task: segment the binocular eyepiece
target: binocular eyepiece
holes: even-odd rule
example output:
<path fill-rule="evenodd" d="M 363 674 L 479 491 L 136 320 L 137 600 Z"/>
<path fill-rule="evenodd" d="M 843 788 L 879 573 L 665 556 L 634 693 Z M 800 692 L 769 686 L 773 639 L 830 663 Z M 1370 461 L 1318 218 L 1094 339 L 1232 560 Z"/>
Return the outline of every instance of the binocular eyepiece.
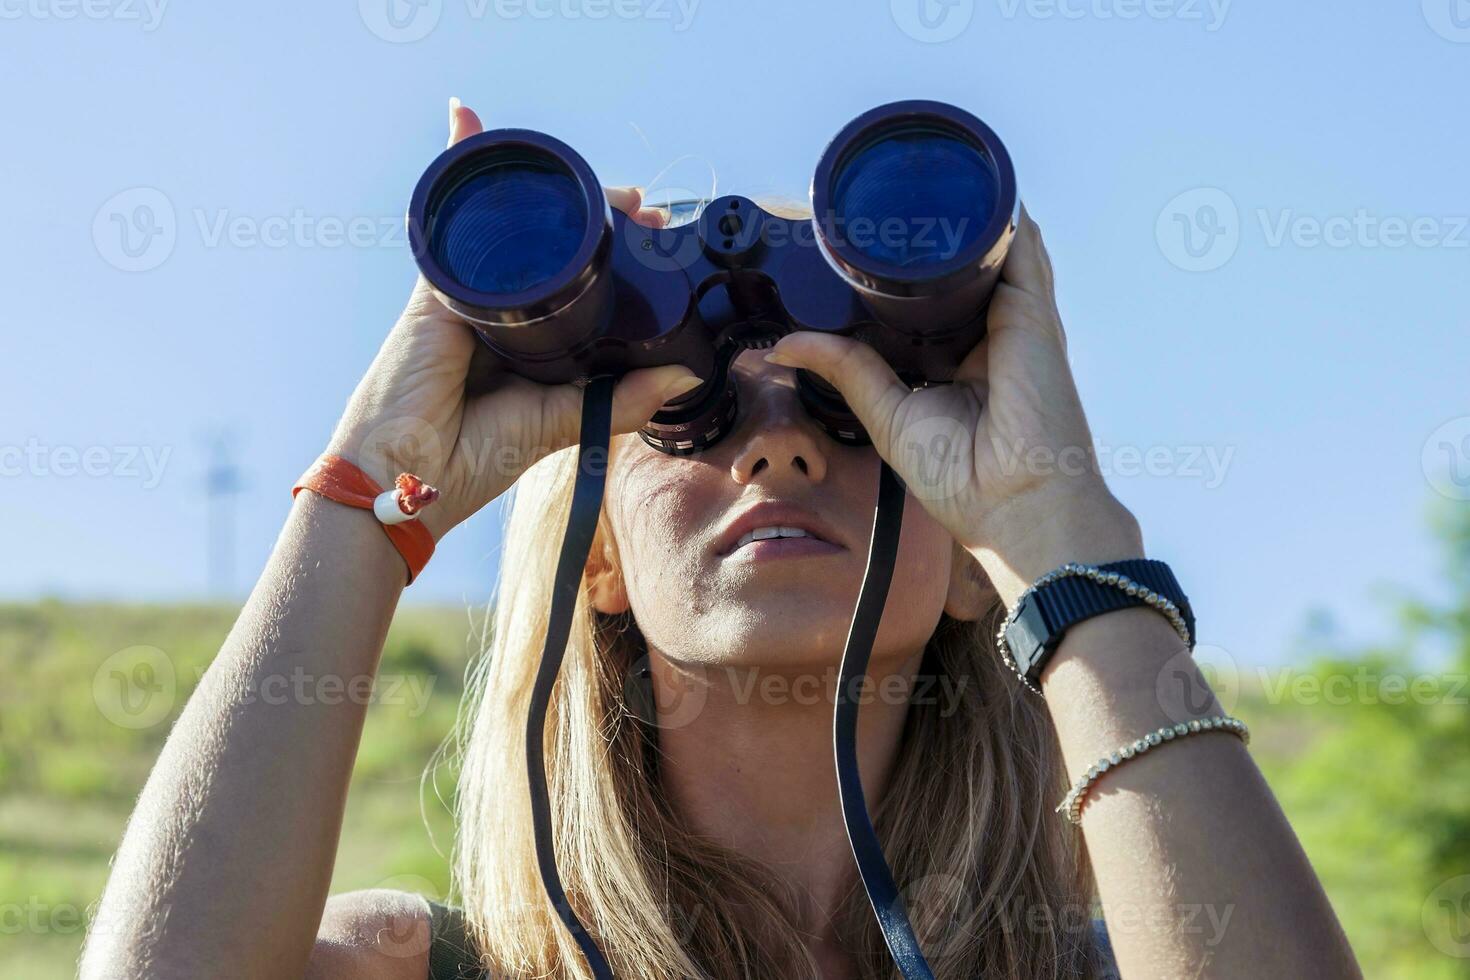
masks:
<path fill-rule="evenodd" d="M 1017 226 L 1019 202 L 1012 162 L 996 134 L 975 116 L 942 102 L 905 100 L 868 111 L 844 127 L 823 151 L 812 179 L 810 219 L 779 218 L 743 196 L 726 196 L 707 203 L 696 222 L 662 230 L 644 227 L 610 207 L 597 177 L 579 154 L 553 137 L 520 128 L 488 131 L 450 147 L 429 166 L 415 189 L 407 218 L 410 243 L 424 277 L 446 305 L 468 321 L 509 370 L 535 381 L 558 384 L 667 364 L 684 363 L 706 383 L 663 407 L 641 434 L 650 445 L 677 455 L 703 450 L 734 427 L 739 401 L 730 365 L 741 350 L 768 346 L 792 330 L 818 330 L 851 336 L 870 344 L 913 386 L 945 382 L 984 334 L 987 305 Z M 801 371 L 797 388 L 805 407 L 830 435 L 860 445 L 867 437 L 840 395 L 821 378 Z"/>

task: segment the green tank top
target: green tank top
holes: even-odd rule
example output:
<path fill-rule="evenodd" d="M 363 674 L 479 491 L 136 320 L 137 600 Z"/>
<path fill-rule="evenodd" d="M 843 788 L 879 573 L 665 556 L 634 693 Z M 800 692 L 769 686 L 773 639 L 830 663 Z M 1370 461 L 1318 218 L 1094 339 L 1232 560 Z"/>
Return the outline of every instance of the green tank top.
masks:
<path fill-rule="evenodd" d="M 427 980 L 490 980 L 488 973 L 482 969 L 468 939 L 463 915 L 460 909 L 430 901 L 431 921 L 431 945 Z"/>
<path fill-rule="evenodd" d="M 427 980 L 491 980 L 489 974 L 479 966 L 477 957 L 471 949 L 462 912 L 457 908 L 430 901 L 431 919 L 431 947 Z M 1099 954 L 1105 966 L 1102 980 L 1119 980 L 1104 922 L 1100 918 L 1092 923 Z"/>

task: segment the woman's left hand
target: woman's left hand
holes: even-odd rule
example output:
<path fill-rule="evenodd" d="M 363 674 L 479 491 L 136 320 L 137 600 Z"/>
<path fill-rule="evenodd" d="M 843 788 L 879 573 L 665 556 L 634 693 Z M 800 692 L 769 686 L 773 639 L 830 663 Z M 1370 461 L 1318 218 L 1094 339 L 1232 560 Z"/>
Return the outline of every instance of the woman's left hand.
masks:
<path fill-rule="evenodd" d="M 786 336 L 768 356 L 775 363 L 811 370 L 836 386 L 866 429 L 878 453 L 892 465 L 914 495 L 982 565 L 1009 606 L 1037 576 L 1067 561 L 1097 562 L 1142 555 L 1136 521 L 1107 488 L 1095 461 L 1092 439 L 1066 356 L 1066 339 L 1055 301 L 1052 268 L 1037 226 L 1025 210 L 990 305 L 986 336 L 961 363 L 951 383 L 912 391 L 870 345 L 845 337 L 802 330 Z"/>

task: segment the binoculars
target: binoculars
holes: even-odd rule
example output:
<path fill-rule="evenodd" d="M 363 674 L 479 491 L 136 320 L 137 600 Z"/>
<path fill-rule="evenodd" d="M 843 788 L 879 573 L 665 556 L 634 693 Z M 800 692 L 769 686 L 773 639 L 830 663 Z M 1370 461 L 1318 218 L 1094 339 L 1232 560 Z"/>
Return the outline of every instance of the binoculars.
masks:
<path fill-rule="evenodd" d="M 988 303 L 1017 227 L 1019 203 L 1012 161 L 996 134 L 978 118 L 947 103 L 917 100 L 885 104 L 854 119 L 824 148 L 811 181 L 811 218 L 781 218 L 739 195 L 710 200 L 693 223 L 662 229 L 645 227 L 609 206 L 600 183 L 584 159 L 560 140 L 526 129 L 499 129 L 463 140 L 435 159 L 415 187 L 407 219 L 410 243 L 419 269 L 443 303 L 470 323 L 507 369 L 537 382 L 564 383 L 674 363 L 689 366 L 705 383 L 663 407 L 640 433 L 647 443 L 668 453 L 687 454 L 706 449 L 734 426 L 739 400 L 730 365 L 742 350 L 766 347 L 796 329 L 837 333 L 867 342 L 913 387 L 949 381 L 960 360 L 984 337 Z M 832 437 L 849 445 L 867 442 L 863 428 L 836 390 L 819 376 L 798 373 L 797 390 L 805 408 Z"/>

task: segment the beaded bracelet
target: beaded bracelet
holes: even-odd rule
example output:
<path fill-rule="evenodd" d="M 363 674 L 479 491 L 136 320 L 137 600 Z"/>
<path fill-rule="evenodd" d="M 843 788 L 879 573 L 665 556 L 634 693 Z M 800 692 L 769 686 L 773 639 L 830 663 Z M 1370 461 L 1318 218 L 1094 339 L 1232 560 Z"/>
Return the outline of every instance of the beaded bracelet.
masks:
<path fill-rule="evenodd" d="M 1231 716 L 1214 716 L 1158 729 L 1121 748 L 1100 760 L 1080 778 L 1055 811 L 1062 814 L 1073 824 L 1079 824 L 1083 804 L 1088 793 L 1103 774 L 1165 742 L 1203 732 L 1221 731 L 1236 735 L 1248 745 L 1250 740 L 1249 730 L 1244 722 Z"/>
<path fill-rule="evenodd" d="M 1040 576 L 1022 595 L 1016 606 L 1030 593 L 1057 580 L 1071 576 L 1084 577 L 1100 585 L 1117 589 L 1133 597 L 1164 615 L 1185 644 L 1192 649 L 1194 644 L 1189 627 L 1179 607 L 1167 597 L 1117 571 L 1109 571 L 1093 565 L 1070 562 Z M 1008 617 L 1002 624 L 996 636 L 997 647 L 1006 666 L 1015 673 L 1025 686 L 1037 694 L 1041 694 L 1040 688 L 1030 680 L 1017 662 L 1005 637 L 1005 632 L 1011 621 Z"/>

